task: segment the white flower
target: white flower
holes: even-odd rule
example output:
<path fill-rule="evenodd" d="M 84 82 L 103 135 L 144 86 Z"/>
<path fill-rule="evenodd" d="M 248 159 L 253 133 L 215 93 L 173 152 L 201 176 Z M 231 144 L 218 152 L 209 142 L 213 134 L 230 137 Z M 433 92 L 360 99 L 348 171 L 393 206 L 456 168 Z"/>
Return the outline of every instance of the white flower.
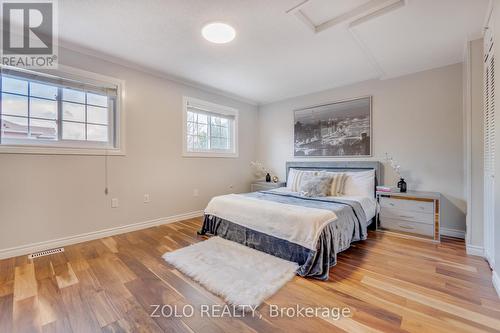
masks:
<path fill-rule="evenodd" d="M 400 173 L 401 166 L 387 153 L 385 153 L 386 157 L 385 160 L 389 163 L 391 167 L 398 176 L 400 179 L 401 177 L 401 171 Z"/>
<path fill-rule="evenodd" d="M 255 161 L 254 163 L 253 160 L 250 164 L 254 170 L 254 175 L 258 178 L 262 178 L 266 176 L 269 171 L 268 169 L 264 167 L 264 165 L 260 162 Z"/>

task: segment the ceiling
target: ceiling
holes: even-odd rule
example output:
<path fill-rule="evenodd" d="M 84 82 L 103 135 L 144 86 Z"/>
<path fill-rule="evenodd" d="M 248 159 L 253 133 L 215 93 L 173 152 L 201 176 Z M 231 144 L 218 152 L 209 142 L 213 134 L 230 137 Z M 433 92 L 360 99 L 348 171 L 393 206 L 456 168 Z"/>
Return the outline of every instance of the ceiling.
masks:
<path fill-rule="evenodd" d="M 95 52 L 160 73 L 227 92 L 260 104 L 376 78 L 386 78 L 462 62 L 465 40 L 479 37 L 489 0 L 406 0 L 403 6 L 351 23 L 370 12 L 370 6 L 394 2 L 393 0 L 145 0 L 59 0 L 59 36 L 63 43 Z M 222 45 L 212 44 L 202 38 L 200 32 L 203 25 L 214 20 L 227 22 L 237 29 L 237 37 L 232 43 Z M 314 28 L 336 18 L 335 24 L 317 33 Z"/>

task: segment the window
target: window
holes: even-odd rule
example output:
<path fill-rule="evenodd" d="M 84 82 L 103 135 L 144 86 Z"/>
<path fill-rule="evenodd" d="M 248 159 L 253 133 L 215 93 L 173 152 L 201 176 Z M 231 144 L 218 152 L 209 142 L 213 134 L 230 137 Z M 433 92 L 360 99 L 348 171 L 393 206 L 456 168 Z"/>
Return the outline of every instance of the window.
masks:
<path fill-rule="evenodd" d="M 93 83 L 90 79 L 86 82 L 29 71 L 2 68 L 0 78 L 1 101 L 0 106 L 0 152 L 16 152 L 15 148 L 37 147 L 48 148 L 70 148 L 77 149 L 80 153 L 83 149 L 104 150 L 115 150 L 119 149 L 118 94 L 118 86 L 113 84 Z M 54 152 L 49 149 L 49 153 Z"/>
<path fill-rule="evenodd" d="M 184 97 L 184 109 L 183 156 L 214 157 L 238 157 L 237 140 L 238 111 L 235 109 L 191 98 Z"/>

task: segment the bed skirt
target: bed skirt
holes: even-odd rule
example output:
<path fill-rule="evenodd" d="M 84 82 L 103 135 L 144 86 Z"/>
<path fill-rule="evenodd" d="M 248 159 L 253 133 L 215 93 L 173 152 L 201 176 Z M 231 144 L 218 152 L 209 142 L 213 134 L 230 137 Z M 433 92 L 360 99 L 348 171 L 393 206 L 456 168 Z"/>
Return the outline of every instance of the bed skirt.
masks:
<path fill-rule="evenodd" d="M 199 233 L 203 235 L 207 234 L 221 237 L 244 245 L 252 248 L 298 264 L 299 268 L 297 274 L 301 276 L 315 278 L 321 280 L 328 280 L 329 269 L 336 264 L 336 253 L 346 249 L 335 249 L 335 223 L 330 223 L 323 231 L 320 236 L 315 250 L 308 249 L 300 245 L 259 232 L 247 228 L 215 216 L 205 215 L 203 226 Z"/>

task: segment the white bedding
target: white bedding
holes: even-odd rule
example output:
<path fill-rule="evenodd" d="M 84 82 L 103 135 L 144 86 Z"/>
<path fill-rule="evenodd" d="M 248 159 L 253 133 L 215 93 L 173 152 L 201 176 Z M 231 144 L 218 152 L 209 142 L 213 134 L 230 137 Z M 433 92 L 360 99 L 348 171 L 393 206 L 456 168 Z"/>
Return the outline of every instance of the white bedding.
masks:
<path fill-rule="evenodd" d="M 364 211 L 366 216 L 367 222 L 371 220 L 371 219 L 375 217 L 377 208 L 377 203 L 375 199 L 375 198 L 359 196 L 341 196 L 335 198 L 350 200 L 354 201 L 359 202 L 362 207 Z"/>
<path fill-rule="evenodd" d="M 377 208 L 377 203 L 374 197 L 356 196 L 339 196 L 337 197 L 330 197 L 332 198 L 336 198 L 350 200 L 354 201 L 359 202 L 362 207 L 364 211 L 366 216 L 367 222 L 374 218 L 376 214 Z M 286 187 L 281 187 L 283 188 L 279 188 L 272 190 L 274 191 L 283 193 L 298 194 L 298 192 L 294 192 L 290 191 L 290 189 Z"/>
<path fill-rule="evenodd" d="M 333 212 L 328 210 L 292 205 L 257 199 L 242 195 L 234 194 L 213 197 L 205 210 L 205 214 L 227 220 L 247 228 L 267 234 L 302 246 L 315 251 L 318 239 L 325 226 L 337 219 L 337 215 Z"/>

